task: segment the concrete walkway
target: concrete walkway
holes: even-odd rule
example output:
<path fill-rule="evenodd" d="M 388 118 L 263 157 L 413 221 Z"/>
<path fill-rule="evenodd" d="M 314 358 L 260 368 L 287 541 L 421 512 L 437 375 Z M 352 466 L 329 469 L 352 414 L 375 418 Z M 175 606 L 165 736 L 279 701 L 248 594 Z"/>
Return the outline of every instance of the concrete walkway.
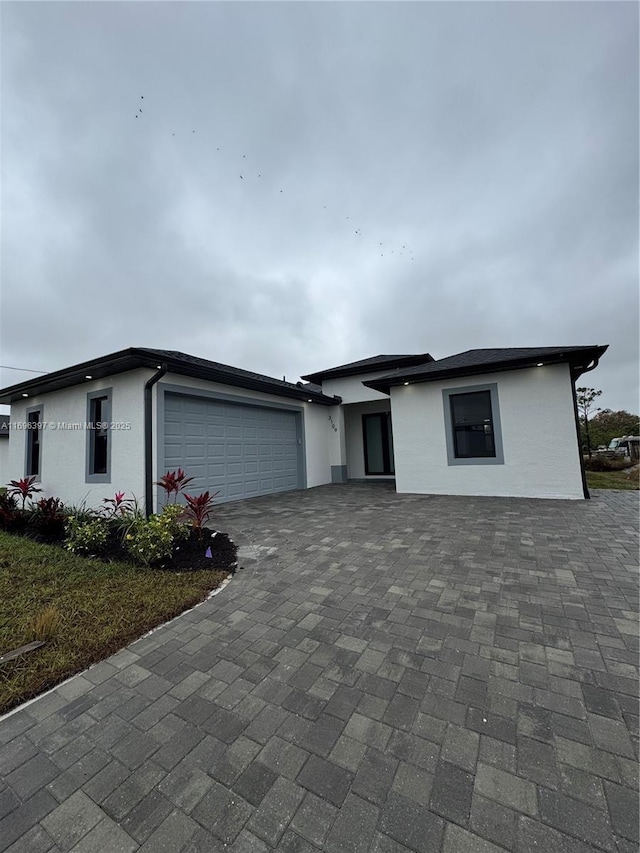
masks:
<path fill-rule="evenodd" d="M 326 487 L 226 505 L 218 510 L 218 525 L 243 546 L 244 568 L 220 595 L 0 722 L 0 851 L 91 853 L 263 853 L 274 849 L 286 853 L 500 853 L 638 853 L 638 598 L 638 493 L 598 492 L 589 503 L 396 495 L 388 484 Z"/>

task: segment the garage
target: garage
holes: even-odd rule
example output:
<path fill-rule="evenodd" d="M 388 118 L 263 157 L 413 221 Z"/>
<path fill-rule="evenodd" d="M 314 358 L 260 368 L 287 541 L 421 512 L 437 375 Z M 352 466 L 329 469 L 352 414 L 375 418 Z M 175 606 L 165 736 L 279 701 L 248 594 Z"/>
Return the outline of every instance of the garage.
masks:
<path fill-rule="evenodd" d="M 303 487 L 302 442 L 301 414 L 288 409 L 166 392 L 164 399 L 164 459 L 163 472 L 181 467 L 194 480 L 187 489 L 191 494 L 205 491 L 218 492 L 217 502 L 230 501 L 281 492 Z"/>

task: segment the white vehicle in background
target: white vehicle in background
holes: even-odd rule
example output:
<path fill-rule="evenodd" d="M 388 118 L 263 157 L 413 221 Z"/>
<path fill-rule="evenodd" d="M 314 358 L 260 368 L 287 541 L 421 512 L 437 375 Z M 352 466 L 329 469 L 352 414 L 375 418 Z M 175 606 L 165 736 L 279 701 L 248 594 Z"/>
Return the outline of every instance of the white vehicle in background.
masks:
<path fill-rule="evenodd" d="M 595 451 L 599 455 L 614 458 L 627 459 L 632 462 L 637 462 L 639 457 L 640 440 L 640 436 L 633 436 L 632 435 L 613 438 L 606 449 Z"/>

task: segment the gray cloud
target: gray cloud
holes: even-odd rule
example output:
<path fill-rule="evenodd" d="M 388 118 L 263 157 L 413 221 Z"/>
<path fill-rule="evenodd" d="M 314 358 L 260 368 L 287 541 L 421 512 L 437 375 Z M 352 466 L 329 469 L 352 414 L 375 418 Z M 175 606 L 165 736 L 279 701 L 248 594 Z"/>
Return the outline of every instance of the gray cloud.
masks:
<path fill-rule="evenodd" d="M 4 3 L 2 37 L 2 272 L 0 342 L 1 363 L 49 370 L 134 344 L 172 348 L 286 378 L 380 352 L 430 352 L 437 358 L 472 347 L 609 343 L 611 348 L 588 382 L 603 389 L 603 406 L 638 409 L 638 8 L 632 4 L 465 3 L 391 4 L 76 4 Z M 2 370 L 1 385 L 19 381 L 25 375 Z"/>

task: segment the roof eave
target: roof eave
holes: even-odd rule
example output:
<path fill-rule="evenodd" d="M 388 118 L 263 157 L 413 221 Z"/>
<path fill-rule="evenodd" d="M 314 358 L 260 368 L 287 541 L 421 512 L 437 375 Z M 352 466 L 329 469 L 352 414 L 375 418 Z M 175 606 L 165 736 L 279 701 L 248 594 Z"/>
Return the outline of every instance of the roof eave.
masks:
<path fill-rule="evenodd" d="M 309 390 L 283 387 L 275 387 L 266 381 L 249 377 L 231 376 L 223 371 L 196 365 L 188 365 L 177 360 L 165 359 L 170 372 L 249 390 L 253 390 L 294 399 L 310 401 L 329 406 L 338 404 L 342 399 L 338 397 L 333 397 Z"/>
<path fill-rule="evenodd" d="M 393 370 L 395 365 L 397 365 L 396 370 L 405 367 L 434 362 L 435 360 L 429 353 L 425 353 L 405 357 L 400 359 L 390 360 L 386 363 L 382 362 L 380 363 L 367 365 L 338 367 L 301 376 L 301 379 L 313 382 L 317 384 L 322 384 L 323 379 L 334 379 L 377 372 L 381 370 Z"/>
<path fill-rule="evenodd" d="M 93 379 L 98 379 L 139 368 L 156 368 L 160 362 L 165 364 L 170 372 L 243 388 L 301 400 L 310 400 L 325 406 L 336 405 L 342 399 L 307 390 L 283 387 L 275 387 L 266 381 L 249 377 L 232 376 L 220 370 L 186 363 L 159 353 L 132 348 L 128 348 L 106 356 L 95 359 L 8 387 L 0 393 L 0 404 L 9 404 L 30 397 L 53 392 L 64 388 L 87 383 L 88 374 Z"/>
<path fill-rule="evenodd" d="M 564 363 L 569 363 L 574 380 L 597 365 L 598 361 L 607 349 L 609 345 L 587 348 L 579 351 L 527 357 L 509 362 L 497 362 L 490 364 L 477 365 L 460 368 L 452 368 L 438 372 L 431 372 L 423 374 L 411 374 L 388 376 L 362 382 L 365 386 L 386 394 L 390 394 L 390 388 L 401 385 L 459 378 L 490 373 L 503 372 L 533 367 L 539 365 L 539 359 L 544 358 L 544 365 Z M 593 367 L 588 366 L 595 362 Z"/>
<path fill-rule="evenodd" d="M 0 404 L 9 404 L 21 399 L 25 396 L 33 396 L 58 390 L 78 384 L 85 384 L 88 376 L 95 379 L 128 371 L 145 365 L 132 347 L 106 356 L 90 360 L 74 366 L 56 371 L 10 386 L 0 391 Z M 157 359 L 148 356 L 143 360 L 151 367 L 155 366 Z"/>

